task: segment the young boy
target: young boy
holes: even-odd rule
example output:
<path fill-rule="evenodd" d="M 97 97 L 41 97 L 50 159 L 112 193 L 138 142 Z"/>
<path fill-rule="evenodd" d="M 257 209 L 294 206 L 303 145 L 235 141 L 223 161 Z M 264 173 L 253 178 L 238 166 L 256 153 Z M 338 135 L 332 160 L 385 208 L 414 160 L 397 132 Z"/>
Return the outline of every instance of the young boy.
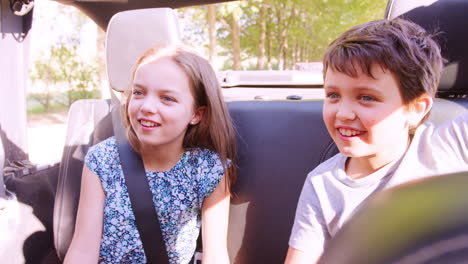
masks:
<path fill-rule="evenodd" d="M 373 193 L 400 183 L 424 177 L 468 170 L 468 115 L 465 114 L 438 127 L 428 124 L 420 124 L 428 117 L 440 77 L 443 64 L 439 47 L 423 29 L 414 23 L 400 19 L 375 21 L 354 27 L 337 38 L 328 48 L 324 57 L 324 87 L 326 95 L 323 110 L 323 117 L 328 131 L 341 152 L 320 165 L 308 175 L 300 197 L 290 240 L 286 263 L 312 263 L 318 260 L 328 240 L 332 238 L 359 205 Z"/>

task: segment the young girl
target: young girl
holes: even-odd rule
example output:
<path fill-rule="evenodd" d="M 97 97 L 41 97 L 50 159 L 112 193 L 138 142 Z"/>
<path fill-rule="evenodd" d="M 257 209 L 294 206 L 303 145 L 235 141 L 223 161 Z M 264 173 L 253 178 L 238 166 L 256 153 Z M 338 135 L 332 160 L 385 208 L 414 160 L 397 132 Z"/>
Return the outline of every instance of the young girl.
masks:
<path fill-rule="evenodd" d="M 403 182 L 434 175 L 464 171 L 468 171 L 468 114 L 463 115 L 438 127 L 428 124 L 421 124 L 427 117 L 432 105 L 442 70 L 442 60 L 439 47 L 423 29 L 415 24 L 401 19 L 375 21 L 357 26 L 344 33 L 329 46 L 324 57 L 324 87 L 326 95 L 323 108 L 323 118 L 329 133 L 338 147 L 340 153 L 320 165 L 308 175 L 298 203 L 295 220 L 290 239 L 286 263 L 312 263 L 319 258 L 328 240 L 332 238 L 359 205 L 373 193 Z"/>
<path fill-rule="evenodd" d="M 199 56 L 180 47 L 156 47 L 149 50 L 138 60 L 132 76 L 132 87 L 126 94 L 125 115 L 129 142 L 142 157 L 160 224 L 170 263 L 188 263 L 194 253 L 202 219 L 203 263 L 228 263 L 227 244 L 227 227 L 230 196 L 229 188 L 235 179 L 235 157 L 234 132 L 229 114 L 223 99 L 216 75 L 207 61 Z M 64 263 L 145 263 L 146 259 L 129 200 L 115 138 L 112 137 L 90 148 L 85 160 L 75 233 Z"/>

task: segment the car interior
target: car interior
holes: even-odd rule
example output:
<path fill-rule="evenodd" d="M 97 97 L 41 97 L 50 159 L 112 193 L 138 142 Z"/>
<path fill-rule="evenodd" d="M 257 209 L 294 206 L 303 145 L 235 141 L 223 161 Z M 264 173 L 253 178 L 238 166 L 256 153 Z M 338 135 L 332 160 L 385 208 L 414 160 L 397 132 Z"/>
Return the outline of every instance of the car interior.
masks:
<path fill-rule="evenodd" d="M 323 123 L 321 100 L 297 100 L 250 100 L 228 101 L 228 107 L 236 128 L 238 151 L 238 179 L 232 190 L 228 232 L 228 249 L 231 263 L 283 263 L 286 256 L 289 237 L 301 189 L 308 172 L 338 152 Z M 106 29 L 106 64 L 112 99 L 108 100 L 89 99 L 76 101 L 69 110 L 65 148 L 58 170 L 58 179 L 49 179 L 45 186 L 51 193 L 40 199 L 49 201 L 48 206 L 39 206 L 34 212 L 45 226 L 46 234 L 41 234 L 40 239 L 30 239 L 23 249 L 26 260 L 47 259 L 48 263 L 59 263 L 65 256 L 73 235 L 78 204 L 83 160 L 88 148 L 113 135 L 116 126 L 118 131 L 123 131 L 122 125 L 113 118 L 121 109 L 120 94 L 129 87 L 130 73 L 137 58 L 148 48 L 158 43 L 180 43 L 180 34 L 173 8 L 191 5 L 189 1 L 161 1 L 160 6 L 171 6 L 172 8 L 156 8 L 148 0 L 141 4 L 131 0 L 125 8 L 107 3 L 82 1 L 73 4 L 88 15 L 99 25 Z M 436 38 L 441 44 L 443 55 L 447 60 L 439 90 L 429 121 L 438 124 L 468 111 L 468 77 L 464 73 L 468 72 L 468 52 L 465 47 L 468 42 L 464 29 L 468 26 L 468 20 L 462 11 L 468 10 L 468 2 L 463 0 L 423 0 L 417 1 L 389 0 L 385 18 L 403 17 L 411 20 L 432 31 L 437 30 L 441 32 Z M 24 180 L 9 178 L 4 182 L 8 190 L 21 194 L 29 191 L 19 189 Z M 0 140 L 0 167 L 4 164 L 4 151 Z M 52 235 L 54 248 L 45 245 Z M 220 1 L 196 1 L 197 5 Z M 105 8 L 101 13 L 95 10 Z M 27 251 L 37 252 L 28 255 Z M 4 186 L 1 177 L 0 186 Z M 6 195 L 0 192 L 0 197 Z"/>

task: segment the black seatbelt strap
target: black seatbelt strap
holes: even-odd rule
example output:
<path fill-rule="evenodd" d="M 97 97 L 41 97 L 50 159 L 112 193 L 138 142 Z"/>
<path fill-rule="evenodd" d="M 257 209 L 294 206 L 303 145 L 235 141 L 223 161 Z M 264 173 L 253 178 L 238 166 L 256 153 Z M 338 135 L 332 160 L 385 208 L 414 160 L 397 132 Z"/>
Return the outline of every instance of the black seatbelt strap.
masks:
<path fill-rule="evenodd" d="M 157 213 L 154 205 L 152 193 L 149 186 L 143 162 L 140 156 L 130 145 L 125 135 L 125 130 L 120 119 L 120 104 L 113 94 L 113 102 L 111 106 L 111 110 L 114 133 L 117 141 L 118 149 L 122 168 L 133 212 L 135 216 L 137 228 L 139 232 L 147 262 L 151 264 L 169 264 L 167 252 L 163 238 Z"/>

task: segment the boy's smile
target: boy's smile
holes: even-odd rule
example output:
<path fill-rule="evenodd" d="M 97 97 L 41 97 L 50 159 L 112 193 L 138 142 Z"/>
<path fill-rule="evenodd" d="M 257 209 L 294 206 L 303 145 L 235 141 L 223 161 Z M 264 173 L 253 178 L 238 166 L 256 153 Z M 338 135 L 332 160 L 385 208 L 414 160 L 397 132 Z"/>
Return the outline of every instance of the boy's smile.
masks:
<path fill-rule="evenodd" d="M 358 76 L 354 78 L 329 68 L 326 73 L 324 88 L 325 88 L 326 98 L 324 103 L 323 116 L 328 131 L 338 147 L 341 153 L 350 158 L 348 163 L 352 172 L 356 167 L 357 163 L 360 171 L 372 172 L 398 158 L 407 148 L 409 137 L 409 119 L 411 115 L 409 108 L 403 102 L 397 81 L 392 73 L 376 64 L 371 69 L 372 77 L 358 71 Z"/>
<path fill-rule="evenodd" d="M 344 126 L 342 127 L 337 127 L 338 131 L 343 138 L 343 140 L 351 139 L 353 137 L 364 135 L 365 131 L 363 131 L 348 127 L 344 127 Z"/>

